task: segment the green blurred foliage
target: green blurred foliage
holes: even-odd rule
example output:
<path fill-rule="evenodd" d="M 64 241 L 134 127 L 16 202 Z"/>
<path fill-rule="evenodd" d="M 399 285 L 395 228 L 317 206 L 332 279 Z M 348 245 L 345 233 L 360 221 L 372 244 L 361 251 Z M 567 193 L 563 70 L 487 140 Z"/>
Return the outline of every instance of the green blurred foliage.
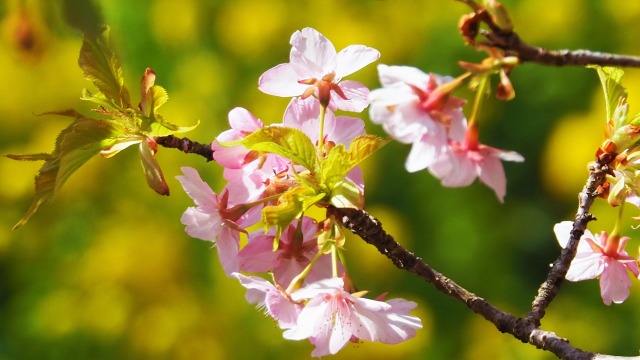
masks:
<path fill-rule="evenodd" d="M 179 220 L 190 201 L 174 178 L 181 166 L 195 166 L 216 191 L 223 186 L 219 166 L 173 150 L 161 149 L 157 157 L 173 190 L 171 198 L 160 197 L 146 187 L 135 150 L 127 151 L 112 159 L 93 159 L 73 176 L 59 194 L 22 229 L 9 231 L 33 200 L 33 177 L 41 164 L 0 160 L 0 359 L 254 359 L 309 358 L 309 343 L 285 341 L 274 323 L 244 301 L 244 288 L 224 276 L 210 243 L 187 237 Z M 84 28 L 103 18 L 121 55 L 127 85 L 135 90 L 146 67 L 151 67 L 171 97 L 162 112 L 169 121 L 186 126 L 199 119 L 202 125 L 187 136 L 206 143 L 227 127 L 227 111 L 243 105 L 267 123 L 279 122 L 288 100 L 269 96 L 257 91 L 257 79 L 264 70 L 288 60 L 290 34 L 306 25 L 317 28 L 340 48 L 358 42 L 381 50 L 381 63 L 410 65 L 441 74 L 460 75 L 457 60 L 477 61 L 483 56 L 463 45 L 455 25 L 467 8 L 451 0 L 268 1 L 258 0 L 101 0 L 93 3 L 71 0 L 5 0 L 0 6 L 0 78 L 3 84 L 0 99 L 0 153 L 51 152 L 56 134 L 68 124 L 68 119 L 33 114 L 68 108 L 88 109 L 79 100 L 81 89 L 89 85 L 76 64 L 82 37 L 68 23 Z M 407 174 L 402 166 L 410 148 L 394 142 L 364 163 L 368 208 L 401 243 L 465 287 L 513 313 L 523 315 L 559 249 L 551 230 L 554 223 L 572 218 L 578 193 L 587 176 L 586 166 L 603 137 L 604 105 L 595 71 L 577 68 L 551 68 L 527 63 L 511 74 L 518 97 L 507 104 L 490 99 L 481 118 L 483 143 L 520 152 L 527 160 L 522 164 L 507 163 L 508 191 L 505 204 L 499 204 L 492 191 L 477 183 L 465 189 L 444 189 L 426 172 Z M 554 357 L 500 333 L 490 324 L 411 275 L 399 271 L 371 247 L 351 236 L 347 242 L 349 267 L 359 288 L 417 301 L 424 328 L 415 339 L 396 346 L 366 343 L 347 346 L 335 359 L 549 359 Z M 552 48 L 578 48 L 638 54 L 636 34 L 640 29 L 640 6 L 637 2 L 513 0 L 505 2 L 518 32 L 531 43 Z M 543 327 L 570 339 L 573 345 L 595 351 L 637 355 L 640 294 L 636 285 L 625 304 L 605 307 L 600 300 L 597 281 L 566 284 L 543 320 Z M 593 210 L 600 220 L 590 226 L 592 231 L 610 230 L 616 213 L 600 202 Z M 640 109 L 640 72 L 626 72 L 632 114 Z M 374 65 L 353 76 L 373 88 L 379 86 Z M 640 238 L 638 232 L 627 227 L 632 254 Z M 379 127 L 368 123 L 368 130 L 381 135 Z"/>

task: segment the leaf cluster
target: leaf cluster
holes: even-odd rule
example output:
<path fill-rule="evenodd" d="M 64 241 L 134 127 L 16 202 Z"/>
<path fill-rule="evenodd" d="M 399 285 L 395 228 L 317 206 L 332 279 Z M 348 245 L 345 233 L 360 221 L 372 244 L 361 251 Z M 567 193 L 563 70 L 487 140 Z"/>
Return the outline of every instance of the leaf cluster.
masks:
<path fill-rule="evenodd" d="M 156 75 L 150 68 L 146 69 L 141 81 L 141 91 L 140 102 L 136 108 L 131 105 L 130 92 L 124 84 L 123 71 L 119 60 L 109 43 L 109 29 L 105 28 L 99 33 L 86 32 L 80 51 L 78 63 L 86 79 L 92 82 L 97 90 L 95 94 L 86 88 L 82 93 L 81 99 L 94 104 L 93 115 L 87 116 L 75 110 L 52 111 L 41 115 L 58 115 L 71 118 L 73 122 L 58 134 L 53 153 L 18 155 L 11 154 L 5 156 L 17 160 L 34 161 L 38 160 L 45 161 L 35 178 L 35 199 L 21 220 L 15 225 L 14 229 L 24 225 L 43 203 L 52 197 L 72 174 L 92 157 L 98 154 L 107 158 L 115 155 L 129 146 L 138 145 L 143 169 L 149 186 L 160 195 L 169 195 L 169 190 L 159 165 L 154 157 L 158 149 L 154 138 L 189 131 L 198 126 L 181 127 L 166 121 L 157 110 L 169 99 L 166 90 L 155 84 Z"/>
<path fill-rule="evenodd" d="M 389 141 L 372 135 L 362 135 L 355 138 L 348 148 L 343 144 L 327 146 L 324 150 L 317 148 L 306 134 L 298 129 L 277 125 L 271 125 L 259 129 L 240 140 L 223 144 L 228 146 L 241 145 L 250 150 L 278 155 L 290 160 L 297 185 L 289 188 L 279 196 L 275 205 L 266 206 L 263 210 L 263 220 L 266 227 L 276 226 L 278 236 L 294 220 L 300 218 L 305 211 L 315 205 L 323 207 L 330 205 L 361 209 L 365 206 L 361 189 L 348 178 L 348 173 L 360 163 Z"/>

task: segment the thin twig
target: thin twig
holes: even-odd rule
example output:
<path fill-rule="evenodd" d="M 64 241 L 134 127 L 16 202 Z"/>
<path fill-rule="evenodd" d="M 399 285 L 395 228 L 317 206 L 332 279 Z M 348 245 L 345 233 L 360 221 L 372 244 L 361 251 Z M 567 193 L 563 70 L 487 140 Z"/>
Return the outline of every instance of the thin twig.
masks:
<path fill-rule="evenodd" d="M 509 55 L 514 55 L 518 57 L 521 62 L 531 62 L 553 66 L 581 66 L 594 65 L 607 66 L 630 67 L 640 67 L 640 57 L 599 52 L 587 50 L 549 50 L 526 43 L 514 32 L 505 33 L 488 31 L 483 31 L 482 33 L 489 41 L 489 45 L 502 49 Z"/>

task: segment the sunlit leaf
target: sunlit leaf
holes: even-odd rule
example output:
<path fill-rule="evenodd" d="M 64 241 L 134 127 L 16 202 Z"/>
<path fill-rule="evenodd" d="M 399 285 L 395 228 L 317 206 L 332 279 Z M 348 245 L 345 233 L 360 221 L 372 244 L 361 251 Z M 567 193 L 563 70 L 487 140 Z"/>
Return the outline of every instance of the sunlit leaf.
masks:
<path fill-rule="evenodd" d="M 315 147 L 307 135 L 303 132 L 297 129 L 281 126 L 268 126 L 257 130 L 243 139 L 236 141 L 222 144 L 226 146 L 239 145 L 244 145 L 247 149 L 272 153 L 282 156 L 291 160 L 295 163 L 301 165 L 310 170 L 314 171 L 317 160 Z"/>
<path fill-rule="evenodd" d="M 111 146 L 118 141 L 124 130 L 120 124 L 114 121 L 92 119 L 78 114 L 78 118 L 58 135 L 55 148 L 52 154 L 7 155 L 10 159 L 30 161 L 39 160 L 46 161 L 35 178 L 35 198 L 31 206 L 22 218 L 14 227 L 14 229 L 23 226 L 37 210 L 41 204 L 57 193 L 61 187 L 72 174 L 91 157 L 97 154 L 102 150 Z M 71 112 L 66 111 L 57 113 L 69 116 Z"/>
<path fill-rule="evenodd" d="M 622 85 L 622 80 L 624 72 L 621 68 L 609 67 L 591 66 L 595 68 L 598 74 L 604 91 L 605 99 L 607 121 L 614 121 L 614 126 L 614 130 L 625 124 L 620 124 L 614 120 L 614 113 L 617 107 L 626 103 L 627 93 L 626 89 Z M 620 98 L 624 98 L 624 101 L 620 102 Z"/>
<path fill-rule="evenodd" d="M 364 197 L 359 187 L 352 182 L 346 179 L 337 183 L 331 188 L 330 200 L 331 204 L 340 208 L 356 208 L 360 209 L 364 208 Z"/>
<path fill-rule="evenodd" d="M 338 182 L 345 178 L 348 172 L 380 148 L 391 140 L 385 140 L 373 135 L 362 135 L 355 138 L 350 145 L 350 148 L 347 150 L 344 145 L 338 145 L 332 148 L 327 155 L 322 161 L 322 183 L 328 187 L 331 188 Z"/>
<path fill-rule="evenodd" d="M 376 151 L 391 141 L 391 139 L 383 139 L 374 135 L 365 134 L 355 138 L 350 145 L 349 151 L 349 155 L 350 159 L 353 164 L 352 167 L 354 167 L 374 153 Z"/>
<path fill-rule="evenodd" d="M 109 43 L 108 28 L 105 28 L 103 32 L 97 36 L 93 36 L 90 34 L 85 34 L 84 40 L 81 48 L 78 62 L 86 78 L 91 81 L 106 98 L 111 101 L 119 108 L 127 108 L 130 104 L 130 99 L 128 91 L 124 85 L 121 65 L 116 55 L 110 47 Z"/>
<path fill-rule="evenodd" d="M 289 189 L 280 196 L 276 205 L 266 206 L 262 211 L 263 221 L 266 227 L 275 226 L 277 230 L 276 239 L 279 239 L 282 232 L 292 221 L 298 218 L 309 208 L 325 197 L 324 193 L 317 194 L 313 188 L 305 186 L 299 186 Z"/>
<path fill-rule="evenodd" d="M 169 189 L 159 165 L 155 159 L 154 154 L 150 148 L 147 141 L 142 141 L 140 144 L 140 149 L 141 161 L 148 185 L 160 195 L 169 195 Z"/>

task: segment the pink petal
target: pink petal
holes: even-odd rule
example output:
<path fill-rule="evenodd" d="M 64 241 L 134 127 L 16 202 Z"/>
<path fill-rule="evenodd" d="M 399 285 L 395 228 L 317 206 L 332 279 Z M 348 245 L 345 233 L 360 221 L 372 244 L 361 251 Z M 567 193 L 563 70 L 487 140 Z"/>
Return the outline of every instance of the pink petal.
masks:
<path fill-rule="evenodd" d="M 480 181 L 487 185 L 489 187 L 494 190 L 500 202 L 503 202 L 506 191 L 506 176 L 501 161 L 496 157 L 490 155 L 484 158 L 484 161 L 479 164 L 478 169 Z"/>
<path fill-rule="evenodd" d="M 301 54 L 305 61 L 304 64 L 310 71 L 324 75 L 334 71 L 336 67 L 336 50 L 332 43 L 324 36 L 315 29 L 308 27 L 296 32 L 291 36 L 290 45 Z M 295 59 L 291 58 L 293 64 Z"/>
<path fill-rule="evenodd" d="M 335 91 L 331 91 L 331 98 L 329 106 L 332 110 L 338 109 L 346 111 L 359 112 L 363 111 L 369 104 L 368 95 L 369 97 L 369 89 L 359 82 L 348 80 L 346 80 L 339 83 L 339 85 L 347 99 L 346 100 L 339 96 Z"/>
<path fill-rule="evenodd" d="M 185 225 L 185 231 L 189 236 L 200 239 L 215 242 L 221 230 L 221 225 L 222 219 L 218 214 L 205 212 L 198 208 L 189 207 L 183 214 L 181 218 L 181 223 Z"/>
<path fill-rule="evenodd" d="M 250 112 L 246 109 L 241 107 L 237 107 L 228 112 L 229 123 L 232 129 L 242 132 L 246 133 L 250 133 L 263 127 L 264 125 L 262 121 L 257 118 Z"/>
<path fill-rule="evenodd" d="M 226 275 L 230 277 L 233 272 L 237 272 L 239 267 L 238 263 L 239 235 L 237 230 L 232 229 L 224 225 L 216 243 L 217 246 L 218 256 Z"/>
<path fill-rule="evenodd" d="M 273 252 L 273 242 L 274 236 L 264 235 L 257 236 L 251 236 L 249 241 L 239 253 L 240 270 L 248 272 L 266 272 L 271 270 L 275 265 L 276 261 L 278 258 L 278 252 Z M 284 286 L 289 285 L 283 283 Z"/>
<path fill-rule="evenodd" d="M 344 144 L 348 148 L 353 139 L 361 135 L 365 135 L 365 125 L 363 119 L 346 116 L 338 116 L 335 120 L 335 127 L 333 132 L 329 134 L 329 138 L 337 144 Z"/>
<path fill-rule="evenodd" d="M 397 83 L 386 87 L 372 90 L 368 96 L 372 106 L 379 106 L 386 109 L 390 106 L 395 106 L 399 105 L 416 103 L 420 100 L 417 96 L 406 83 Z M 372 120 L 377 123 L 381 123 L 378 121 L 372 115 Z"/>
<path fill-rule="evenodd" d="M 202 180 L 196 169 L 189 167 L 182 167 L 183 176 L 176 176 L 176 178 L 181 184 L 186 193 L 191 197 L 196 205 L 210 209 L 217 209 L 218 205 L 217 196 L 212 190 L 207 183 Z"/>
<path fill-rule="evenodd" d="M 381 53 L 377 50 L 363 45 L 350 45 L 339 52 L 336 57 L 336 77 L 340 79 L 357 71 L 369 64 L 379 59 Z"/>
<path fill-rule="evenodd" d="M 265 93 L 276 96 L 286 97 L 301 96 L 308 86 L 297 82 L 302 79 L 300 79 L 294 69 L 290 64 L 286 63 L 275 66 L 263 73 L 259 79 L 258 88 Z"/>
<path fill-rule="evenodd" d="M 605 262 L 605 267 L 600 280 L 601 294 L 603 301 L 606 305 L 610 305 L 612 301 L 617 304 L 621 303 L 629 297 L 629 290 L 631 283 L 627 272 L 627 268 L 622 264 L 614 259 L 608 258 Z"/>
<path fill-rule="evenodd" d="M 523 156 L 518 153 L 514 151 L 509 151 L 499 150 L 496 155 L 502 160 L 507 161 L 518 162 L 522 162 L 525 160 Z"/>
<path fill-rule="evenodd" d="M 213 158 L 217 163 L 226 168 L 233 169 L 238 169 L 242 168 L 245 162 L 246 157 L 249 152 L 245 147 L 241 145 L 235 146 L 223 146 L 219 144 L 217 140 L 212 143 L 211 147 L 213 151 Z"/>
<path fill-rule="evenodd" d="M 275 291 L 276 289 L 273 284 L 264 279 L 254 276 L 249 277 L 244 275 L 236 272 L 231 274 L 231 276 L 239 280 L 242 285 L 247 289 L 246 295 L 245 296 L 247 301 L 251 304 L 264 304 L 265 300 L 266 293 L 270 291 Z"/>
<path fill-rule="evenodd" d="M 385 87 L 398 83 L 414 85 L 421 89 L 426 89 L 429 79 L 429 75 L 414 67 L 404 66 L 390 66 L 383 64 L 378 64 L 378 71 L 381 84 Z"/>
<path fill-rule="evenodd" d="M 555 224 L 553 230 L 559 243 L 562 248 L 565 248 L 567 245 L 571 236 L 571 232 L 573 228 L 573 222 L 569 221 L 565 221 Z"/>
<path fill-rule="evenodd" d="M 443 186 L 450 187 L 462 187 L 470 185 L 475 179 L 477 175 L 476 174 L 475 164 L 468 158 L 466 152 L 459 152 L 454 150 L 449 153 L 444 152 L 440 156 L 429 168 L 429 171 L 435 176 L 440 179 Z"/>
<path fill-rule="evenodd" d="M 272 291 L 267 292 L 265 299 L 265 305 L 270 315 L 278 321 L 278 326 L 282 329 L 290 329 L 296 326 L 298 316 L 304 306 L 292 302 L 284 296 L 281 292 L 275 289 Z"/>
<path fill-rule="evenodd" d="M 285 110 L 285 113 L 283 119 L 283 125 L 301 130 L 314 142 L 318 140 L 319 124 L 318 118 L 320 111 L 320 105 L 318 100 L 312 96 L 305 99 L 297 98 L 292 99 Z M 325 116 L 325 132 L 326 134 L 328 122 L 333 127 L 334 116 L 330 109 Z"/>
<path fill-rule="evenodd" d="M 405 163 L 405 167 L 408 172 L 416 172 L 427 168 L 435 162 L 441 154 L 446 143 L 445 139 L 440 137 L 434 136 L 431 134 L 424 134 L 419 140 L 414 142 Z"/>
<path fill-rule="evenodd" d="M 582 253 L 578 253 L 571 263 L 570 267 L 565 278 L 570 281 L 580 281 L 593 279 L 601 275 L 604 269 L 603 255 L 593 252 L 589 253 L 583 252 Z"/>

